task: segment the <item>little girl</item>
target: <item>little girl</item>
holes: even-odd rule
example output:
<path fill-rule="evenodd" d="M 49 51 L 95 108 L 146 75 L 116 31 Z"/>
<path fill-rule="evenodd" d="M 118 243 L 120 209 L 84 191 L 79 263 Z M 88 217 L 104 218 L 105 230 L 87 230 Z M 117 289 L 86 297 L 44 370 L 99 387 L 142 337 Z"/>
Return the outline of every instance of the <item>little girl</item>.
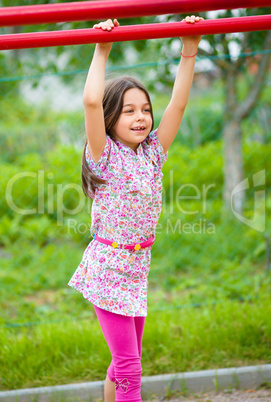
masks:
<path fill-rule="evenodd" d="M 162 167 L 168 156 L 168 150 L 178 131 L 187 104 L 194 73 L 195 59 L 201 36 L 181 37 L 183 44 L 181 60 L 176 77 L 170 102 L 157 129 L 153 130 L 153 115 L 150 97 L 144 86 L 137 80 L 128 76 L 120 77 L 105 84 L 105 69 L 112 43 L 97 44 L 85 85 L 83 100 L 85 111 L 85 124 L 87 137 L 82 160 L 82 174 L 83 188 L 85 195 L 93 199 L 91 218 L 91 233 L 94 239 L 90 242 L 83 255 L 82 260 L 68 284 L 83 294 L 93 305 L 103 333 L 112 355 L 112 360 L 107 372 L 105 383 L 105 402 L 119 401 L 141 402 L 141 362 L 142 340 L 145 318 L 147 314 L 147 299 L 148 277 L 155 232 L 162 206 Z M 109 31 L 120 25 L 116 19 L 94 25 L 94 28 Z M 182 20 L 188 23 L 197 23 L 204 18 L 192 16 Z"/>

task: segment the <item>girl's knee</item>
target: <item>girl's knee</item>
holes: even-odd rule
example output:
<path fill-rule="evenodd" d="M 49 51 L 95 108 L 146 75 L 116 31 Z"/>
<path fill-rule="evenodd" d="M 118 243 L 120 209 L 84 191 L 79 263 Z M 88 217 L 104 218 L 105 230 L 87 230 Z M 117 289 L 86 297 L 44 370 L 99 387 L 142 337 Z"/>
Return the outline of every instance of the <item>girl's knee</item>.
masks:
<path fill-rule="evenodd" d="M 135 375 L 141 375 L 142 371 L 141 361 L 140 357 L 126 357 L 128 358 L 123 358 L 115 359 L 114 362 L 114 368 L 115 376 L 119 373 L 131 373 Z"/>
<path fill-rule="evenodd" d="M 119 387 L 126 393 L 128 389 L 134 388 L 132 389 L 140 388 L 141 382 L 142 368 L 140 358 L 134 359 L 128 359 L 121 362 L 115 365 L 115 377 L 116 387 Z"/>

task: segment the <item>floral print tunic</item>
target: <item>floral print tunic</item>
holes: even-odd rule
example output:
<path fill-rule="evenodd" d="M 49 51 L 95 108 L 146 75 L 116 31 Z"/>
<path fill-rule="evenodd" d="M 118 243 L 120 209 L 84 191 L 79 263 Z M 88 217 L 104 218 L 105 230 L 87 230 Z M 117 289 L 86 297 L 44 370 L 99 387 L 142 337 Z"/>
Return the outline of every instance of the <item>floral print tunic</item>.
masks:
<path fill-rule="evenodd" d="M 90 195 L 93 200 L 91 214 L 91 236 L 95 233 L 100 237 L 123 244 L 141 243 L 155 233 L 162 206 L 162 180 L 163 174 L 161 170 L 168 157 L 168 153 L 164 154 L 162 146 L 157 137 L 157 130 L 153 130 L 139 145 L 136 152 L 126 145 L 106 135 L 106 144 L 99 161 L 95 164 L 87 147 L 85 155 L 88 166 L 97 177 L 107 180 L 107 184 L 95 184 L 95 191 L 88 189 Z M 151 259 L 151 246 L 137 250 L 119 249 L 99 242 L 93 239 L 89 244 L 84 252 L 81 262 L 70 280 L 68 285 L 82 293 L 83 297 L 102 309 L 126 316 L 147 316 L 147 300 L 148 276 Z"/>

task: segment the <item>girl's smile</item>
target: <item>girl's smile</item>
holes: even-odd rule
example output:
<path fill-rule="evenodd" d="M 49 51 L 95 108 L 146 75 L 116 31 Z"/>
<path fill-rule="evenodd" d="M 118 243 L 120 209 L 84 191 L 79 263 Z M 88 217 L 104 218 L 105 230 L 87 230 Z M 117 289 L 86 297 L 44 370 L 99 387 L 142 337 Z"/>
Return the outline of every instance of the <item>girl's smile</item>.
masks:
<path fill-rule="evenodd" d="M 140 143 L 147 137 L 151 130 L 152 124 L 151 107 L 145 93 L 141 90 L 137 88 L 131 88 L 125 92 L 123 100 L 123 108 L 118 120 L 114 128 L 114 138 L 119 141 L 128 146 L 135 151 Z"/>

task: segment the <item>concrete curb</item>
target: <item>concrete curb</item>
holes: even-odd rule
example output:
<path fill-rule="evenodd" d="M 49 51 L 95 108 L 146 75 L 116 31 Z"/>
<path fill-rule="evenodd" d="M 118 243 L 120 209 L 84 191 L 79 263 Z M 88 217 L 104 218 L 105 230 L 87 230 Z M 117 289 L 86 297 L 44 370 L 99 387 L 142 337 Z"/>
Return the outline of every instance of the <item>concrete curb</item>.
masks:
<path fill-rule="evenodd" d="M 236 368 L 217 369 L 211 370 L 181 373 L 142 377 L 142 397 L 145 399 L 152 395 L 161 396 L 169 392 L 180 391 L 190 393 L 197 393 L 215 391 L 219 391 L 227 389 L 243 389 L 256 388 L 261 385 L 271 382 L 271 364 L 266 365 L 251 366 Z M 104 381 L 98 381 L 94 382 L 90 382 L 53 386 L 17 390 L 0 392 L 0 401 L 11 402 L 17 401 L 18 402 L 55 402 L 59 400 L 73 401 L 84 400 L 91 401 L 97 399 L 103 399 L 103 393 Z"/>

